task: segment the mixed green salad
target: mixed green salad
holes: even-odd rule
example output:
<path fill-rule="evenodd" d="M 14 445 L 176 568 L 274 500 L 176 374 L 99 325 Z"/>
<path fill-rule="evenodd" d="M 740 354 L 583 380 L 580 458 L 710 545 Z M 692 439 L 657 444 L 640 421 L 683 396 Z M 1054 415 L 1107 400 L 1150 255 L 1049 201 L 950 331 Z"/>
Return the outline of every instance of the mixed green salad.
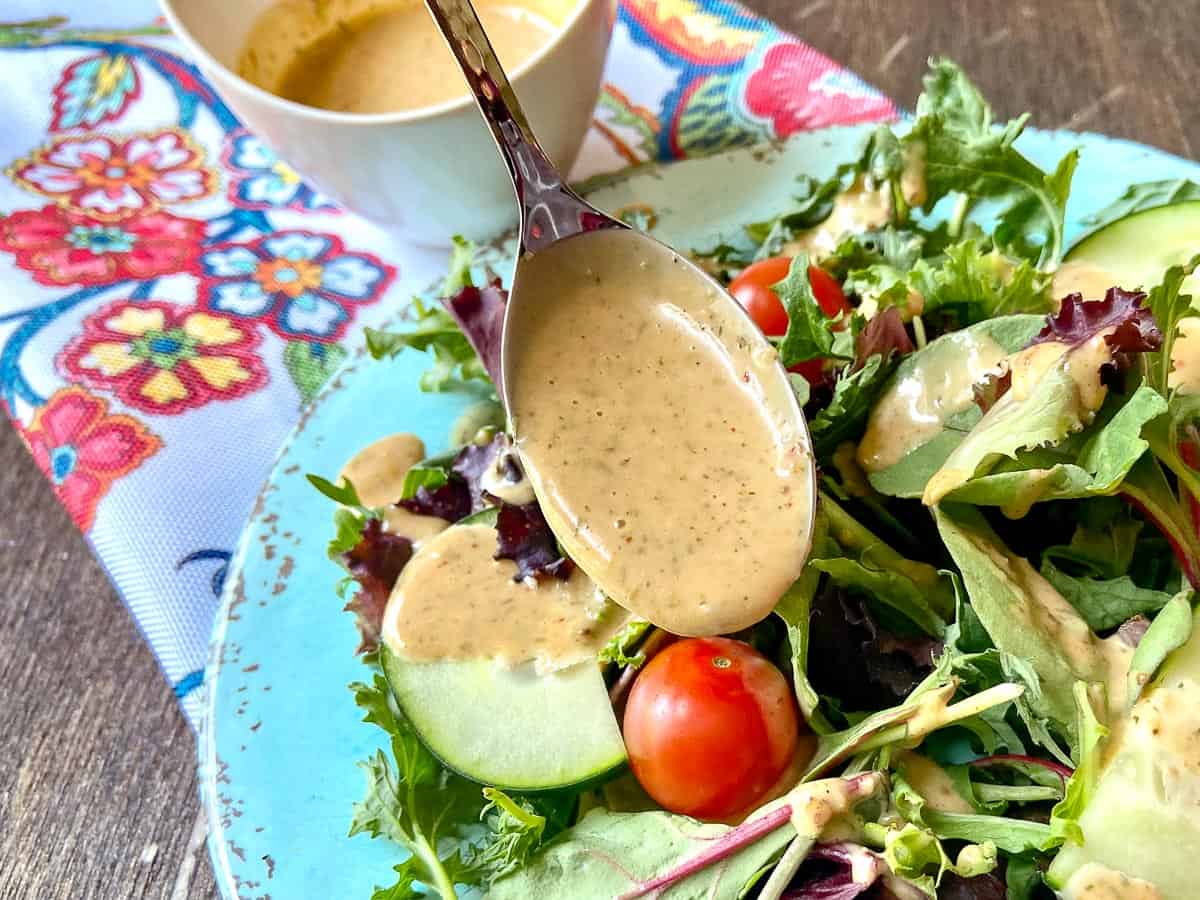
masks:
<path fill-rule="evenodd" d="M 956 65 L 933 62 L 910 124 L 872 131 L 861 153 L 822 183 L 801 176 L 791 210 L 695 257 L 725 280 L 777 347 L 806 411 L 820 474 L 815 543 L 804 573 L 767 619 L 739 634 L 683 639 L 636 619 L 625 620 L 595 660 L 573 674 L 509 679 L 492 664 L 413 667 L 379 640 L 388 595 L 420 547 L 384 526 L 385 510 L 363 506 L 352 483 L 312 480 L 339 505 L 330 554 L 346 567 L 367 668 L 353 698 L 388 742 L 362 765 L 368 783 L 350 831 L 398 843 L 398 863 L 371 900 L 482 895 L 495 898 L 849 900 L 853 898 L 1195 898 L 1190 867 L 1200 855 L 1200 638 L 1192 635 L 1200 572 L 1200 315 L 1187 294 L 1200 253 L 1200 185 L 1160 181 L 1133 186 L 1095 219 L 1091 235 L 1068 249 L 1063 224 L 1077 153 L 1044 172 L 1015 147 L 1026 119 L 994 124 L 989 106 Z M 520 470 L 491 387 L 505 293 L 498 279 L 472 276 L 473 248 L 460 243 L 441 303 L 415 304 L 406 330 L 368 335 L 376 357 L 417 349 L 433 357 L 420 388 L 451 391 L 472 383 L 484 398 L 456 428 L 452 450 L 409 469 L 397 505 L 418 514 L 497 528 L 497 558 L 511 560 L 532 589 L 571 571 L 535 503 L 502 501 L 481 479 L 488 466 Z M 457 744 L 466 733 L 483 735 L 471 758 Z"/>

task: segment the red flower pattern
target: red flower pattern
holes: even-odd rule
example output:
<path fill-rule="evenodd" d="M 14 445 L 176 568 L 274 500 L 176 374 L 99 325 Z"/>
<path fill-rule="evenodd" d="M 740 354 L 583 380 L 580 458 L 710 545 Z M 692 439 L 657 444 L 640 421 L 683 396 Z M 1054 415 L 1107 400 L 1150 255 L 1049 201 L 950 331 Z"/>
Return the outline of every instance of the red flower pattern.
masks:
<path fill-rule="evenodd" d="M 188 270 L 198 256 L 205 223 L 159 211 L 146 214 L 115 223 L 109 223 L 85 214 L 48 205 L 39 210 L 20 210 L 0 220 L 0 249 L 15 254 L 17 266 L 33 274 L 34 280 L 43 285 L 101 285 L 124 279 L 143 279 Z"/>
<path fill-rule="evenodd" d="M 162 446 L 161 441 L 136 420 L 124 414 L 109 415 L 107 402 L 81 388 L 72 386 L 59 390 L 38 410 L 31 425 L 21 431 L 37 464 L 51 482 L 58 496 L 79 528 L 86 533 L 93 524 L 98 503 L 116 480 L 138 467 Z"/>
<path fill-rule="evenodd" d="M 784 138 L 796 132 L 836 125 L 889 119 L 896 115 L 896 109 L 890 101 L 810 47 L 796 41 L 786 41 L 773 45 L 765 54 L 761 65 L 747 80 L 744 101 L 749 112 L 759 119 L 770 120 L 777 138 Z"/>

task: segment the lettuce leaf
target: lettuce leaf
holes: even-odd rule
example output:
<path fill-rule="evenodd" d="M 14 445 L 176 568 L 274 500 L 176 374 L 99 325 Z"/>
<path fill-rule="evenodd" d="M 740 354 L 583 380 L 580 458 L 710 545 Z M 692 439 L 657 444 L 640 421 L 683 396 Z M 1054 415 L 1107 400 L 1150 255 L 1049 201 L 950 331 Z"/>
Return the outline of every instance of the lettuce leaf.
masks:
<path fill-rule="evenodd" d="M 1150 681 L 1169 654 L 1183 645 L 1190 637 L 1193 625 L 1192 612 L 1192 591 L 1183 591 L 1171 598 L 1155 618 L 1137 645 L 1127 678 L 1127 703 L 1130 707 L 1136 702 L 1146 684 Z"/>
<path fill-rule="evenodd" d="M 1009 552 L 975 508 L 948 504 L 935 510 L 939 532 L 961 573 L 974 610 L 998 649 L 1028 663 L 1038 676 L 1043 694 L 1035 710 L 1052 722 L 1077 745 L 1079 737 L 1075 716 L 1074 684 L 1078 681 L 1098 685 L 1100 713 L 1106 722 L 1124 711 L 1125 680 L 1133 652 L 1116 636 L 1102 640 L 1093 633 L 1084 619 L 1026 560 Z"/>
<path fill-rule="evenodd" d="M 1083 431 L 1066 439 L 1057 447 L 1018 451 L 1012 460 L 1003 460 L 985 474 L 972 477 L 943 496 L 946 500 L 984 506 L 999 506 L 1009 518 L 1022 518 L 1034 503 L 1051 500 L 1075 499 L 1116 493 L 1125 477 L 1150 444 L 1141 437 L 1143 426 L 1166 411 L 1167 405 L 1159 393 L 1143 385 L 1125 402 L 1109 405 L 1109 413 Z"/>
<path fill-rule="evenodd" d="M 418 385 L 422 391 L 437 392 L 451 390 L 464 383 L 476 381 L 490 383 L 489 376 L 472 346 L 454 320 L 446 311 L 435 305 L 428 305 L 419 298 L 415 298 L 407 315 L 413 326 L 401 331 L 383 331 L 368 327 L 364 332 L 368 352 L 376 359 L 390 358 L 407 348 L 432 354 L 433 363 L 419 378 Z"/>
<path fill-rule="evenodd" d="M 1105 376 L 1115 373 L 1120 361 L 1129 354 L 1156 350 L 1162 340 L 1150 310 L 1142 305 L 1143 295 L 1111 288 L 1103 300 L 1085 301 L 1077 294 L 1064 298 L 1060 309 L 1020 353 L 1009 359 L 1010 373 L 1023 372 L 1019 389 L 1016 384 L 998 399 L 926 484 L 922 502 L 934 505 L 1008 458 L 1016 459 L 1020 451 L 1054 448 L 1092 423 L 1107 394 Z M 1053 470 L 1049 485 L 1009 478 L 1005 489 L 1020 498 L 1011 505 L 1019 517 L 1041 493 L 1069 497 L 1112 492 L 1145 448 L 1138 434 L 1143 424 L 1165 411 L 1165 404 L 1156 391 L 1149 390 L 1135 394 L 1136 402 L 1117 413 L 1120 426 L 1102 435 L 1090 450 L 1082 472 L 1049 466 L 1028 467 Z M 968 502 L 997 502 L 996 491 L 984 491 L 987 500 L 972 495 Z M 1026 501 L 1021 494 L 1034 495 Z"/>
<path fill-rule="evenodd" d="M 994 347 L 999 355 L 1015 352 L 1028 343 L 1044 324 L 1043 316 L 1017 315 L 986 320 L 961 331 L 945 335 L 903 359 L 881 393 L 870 414 L 867 432 L 885 427 L 886 415 L 906 408 L 911 401 L 907 392 L 916 391 L 921 393 L 939 390 L 948 373 L 960 371 L 968 359 L 974 358 L 976 353 L 971 347 Z M 875 490 L 887 495 L 901 497 L 920 497 L 930 479 L 981 418 L 981 413 L 969 395 L 959 407 L 942 406 L 940 428 L 894 463 L 885 468 L 869 471 L 869 479 Z"/>
<path fill-rule="evenodd" d="M 1133 617 L 1156 612 L 1164 607 L 1171 598 L 1170 593 L 1139 587 L 1127 574 L 1111 579 L 1100 579 L 1083 576 L 1078 577 L 1070 575 L 1058 568 L 1051 559 L 1043 555 L 1040 573 L 1083 617 L 1093 631 L 1102 632 L 1110 631 Z"/>
<path fill-rule="evenodd" d="M 413 544 L 407 537 L 384 531 L 380 519 L 372 517 L 366 520 L 358 543 L 343 555 L 340 560 L 360 588 L 344 609 L 354 613 L 361 640 L 357 653 L 368 653 L 377 649 L 385 610 L 389 596 L 401 572 L 413 555 Z"/>
<path fill-rule="evenodd" d="M 700 823 L 688 818 L 661 811 L 618 813 L 599 808 L 589 811 L 576 825 L 548 844 L 529 864 L 494 883 L 488 894 L 489 900 L 527 900 L 534 897 L 569 897 L 573 900 L 610 900 L 636 888 L 638 884 L 700 852 L 730 830 L 726 825 Z M 736 900 L 744 886 L 762 867 L 775 860 L 797 833 L 789 824 L 770 831 L 720 863 L 703 869 L 671 886 L 669 896 L 681 900 Z"/>
<path fill-rule="evenodd" d="M 892 352 L 886 355 L 876 354 L 867 359 L 862 367 L 852 371 L 850 367 L 843 369 L 834 383 L 833 394 L 828 404 L 811 417 L 809 427 L 815 451 L 819 459 L 827 459 L 843 441 L 857 437 L 861 432 L 871 409 L 886 386 L 898 360 Z"/>
<path fill-rule="evenodd" d="M 826 493 L 821 493 L 820 506 L 829 524 L 829 537 L 838 551 L 838 558 L 821 558 L 814 553 L 809 565 L 829 574 L 834 580 L 847 586 L 860 587 L 931 635 L 938 637 L 944 635 L 944 626 L 953 616 L 955 600 L 954 588 L 949 577 L 930 564 L 906 558 L 860 523 Z"/>
<path fill-rule="evenodd" d="M 788 327 L 778 347 L 783 365 L 790 367 L 807 360 L 836 358 L 851 359 L 850 355 L 839 355 L 835 350 L 834 324 L 841 320 L 829 318 L 820 307 L 812 290 L 808 274 L 809 256 L 802 252 L 793 257 L 787 277 L 773 287 L 784 306 L 788 317 Z"/>
<path fill-rule="evenodd" d="M 1074 149 L 1063 157 L 1053 173 L 1046 173 L 1021 154 L 1013 145 L 1024 129 L 1027 115 L 1010 122 L 1001 129 L 994 126 L 990 107 L 958 66 L 946 60 L 935 60 L 924 80 L 924 90 L 917 103 L 917 118 L 905 144 L 919 142 L 924 145 L 927 195 L 923 208 L 928 213 L 944 197 L 952 192 L 967 196 L 971 202 L 990 200 L 998 206 L 994 238 L 998 247 L 1052 271 L 1066 250 L 1064 234 L 1065 207 L 1078 155 Z"/>
<path fill-rule="evenodd" d="M 1178 203 L 1200 200 L 1200 184 L 1186 179 L 1168 179 L 1136 183 L 1128 187 L 1121 196 L 1099 211 L 1082 220 L 1096 231 L 1115 221 L 1140 211 Z"/>

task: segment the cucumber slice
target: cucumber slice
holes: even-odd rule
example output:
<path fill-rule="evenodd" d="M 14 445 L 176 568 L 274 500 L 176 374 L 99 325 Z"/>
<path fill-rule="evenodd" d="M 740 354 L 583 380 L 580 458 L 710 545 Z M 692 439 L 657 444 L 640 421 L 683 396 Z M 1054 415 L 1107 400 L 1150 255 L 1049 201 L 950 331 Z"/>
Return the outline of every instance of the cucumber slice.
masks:
<path fill-rule="evenodd" d="M 1127 718 L 1114 728 L 1111 746 L 1104 751 L 1109 761 L 1078 823 L 1085 839 L 1082 846 L 1068 842 L 1048 870 L 1047 880 L 1051 887 L 1062 890 L 1087 863 L 1098 863 L 1157 886 L 1161 900 L 1193 900 L 1198 894 L 1193 866 L 1200 857 L 1200 746 L 1196 736 L 1200 731 L 1200 616 L 1197 612 L 1191 638 L 1167 658 L 1154 682 L 1148 687 Z"/>
<path fill-rule="evenodd" d="M 1142 211 L 1122 218 L 1085 237 L 1070 250 L 1066 257 L 1066 262 L 1089 264 L 1114 276 L 1118 285 L 1124 288 L 1149 290 L 1159 284 L 1166 269 L 1173 265 L 1185 264 L 1200 251 L 1200 201 L 1190 201 Z M 1185 281 L 1183 291 L 1200 298 L 1200 271 Z"/>
<path fill-rule="evenodd" d="M 605 778 L 626 762 L 625 748 L 598 664 L 589 660 L 556 673 L 537 675 L 531 663 L 508 671 L 487 660 L 448 661 L 417 663 L 404 660 L 384 646 L 380 653 L 383 670 L 397 702 L 423 742 L 447 766 L 473 781 L 511 790 L 530 792 L 573 786 Z"/>

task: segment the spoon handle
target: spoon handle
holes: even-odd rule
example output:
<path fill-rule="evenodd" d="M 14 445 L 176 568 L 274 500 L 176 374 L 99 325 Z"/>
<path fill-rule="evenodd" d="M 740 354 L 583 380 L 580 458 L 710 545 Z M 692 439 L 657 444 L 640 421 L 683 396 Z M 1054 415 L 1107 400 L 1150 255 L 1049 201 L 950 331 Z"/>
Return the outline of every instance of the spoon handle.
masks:
<path fill-rule="evenodd" d="M 521 211 L 521 249 L 523 253 L 534 253 L 564 237 L 601 228 L 626 227 L 623 223 L 595 209 L 570 189 L 537 140 L 470 0 L 424 0 L 447 44 L 457 60 L 511 175 Z"/>

